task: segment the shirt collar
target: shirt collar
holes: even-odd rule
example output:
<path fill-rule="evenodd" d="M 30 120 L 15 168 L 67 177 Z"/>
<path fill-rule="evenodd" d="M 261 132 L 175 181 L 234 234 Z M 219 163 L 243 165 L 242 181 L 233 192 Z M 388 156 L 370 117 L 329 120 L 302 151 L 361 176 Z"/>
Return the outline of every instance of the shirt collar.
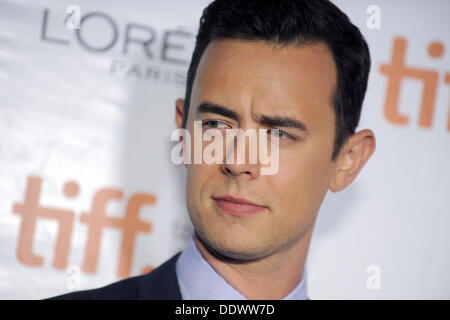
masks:
<path fill-rule="evenodd" d="M 247 300 L 244 296 L 227 282 L 221 275 L 216 272 L 200 253 L 196 245 L 193 237 L 191 237 L 186 248 L 179 257 L 176 263 L 176 274 L 181 293 L 183 300 Z M 301 280 L 293 290 L 281 300 L 304 300 L 308 299 L 307 292 L 307 285 L 306 266 Z"/>

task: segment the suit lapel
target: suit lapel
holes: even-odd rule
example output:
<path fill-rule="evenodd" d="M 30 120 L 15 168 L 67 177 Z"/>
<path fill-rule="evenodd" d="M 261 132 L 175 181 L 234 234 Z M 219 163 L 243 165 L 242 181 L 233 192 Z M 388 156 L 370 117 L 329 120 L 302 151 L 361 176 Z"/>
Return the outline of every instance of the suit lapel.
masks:
<path fill-rule="evenodd" d="M 181 252 L 179 252 L 170 259 L 157 268 L 142 277 L 142 279 L 140 283 L 139 294 L 138 298 L 142 300 L 180 300 L 182 299 L 176 275 L 176 262 Z"/>

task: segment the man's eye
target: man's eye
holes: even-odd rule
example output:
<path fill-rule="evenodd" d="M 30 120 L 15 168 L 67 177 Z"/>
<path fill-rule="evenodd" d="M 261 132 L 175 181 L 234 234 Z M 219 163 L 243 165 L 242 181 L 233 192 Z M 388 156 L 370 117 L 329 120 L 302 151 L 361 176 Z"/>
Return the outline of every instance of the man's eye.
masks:
<path fill-rule="evenodd" d="M 286 140 L 287 139 L 291 140 L 295 140 L 297 139 L 293 136 L 283 131 L 278 129 L 274 130 L 275 129 L 270 129 L 268 130 L 270 135 L 276 137 L 280 139 Z"/>
<path fill-rule="evenodd" d="M 227 127 L 227 124 L 221 121 L 215 120 L 205 120 L 202 125 L 203 127 L 207 126 L 209 128 L 215 128 L 219 129 L 222 128 Z"/>

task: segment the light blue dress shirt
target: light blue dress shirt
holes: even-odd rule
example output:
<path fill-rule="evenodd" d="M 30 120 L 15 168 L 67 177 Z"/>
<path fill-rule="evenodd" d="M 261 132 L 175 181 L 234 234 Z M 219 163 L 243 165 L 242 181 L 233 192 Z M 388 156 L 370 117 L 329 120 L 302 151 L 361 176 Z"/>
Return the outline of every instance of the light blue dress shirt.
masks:
<path fill-rule="evenodd" d="M 246 297 L 234 288 L 219 274 L 211 266 L 203 257 L 199 251 L 192 236 L 186 248 L 180 255 L 176 263 L 176 274 L 182 297 L 183 300 L 246 300 Z M 303 277 L 294 289 L 286 296 L 281 300 L 307 300 L 306 267 L 303 276 Z"/>

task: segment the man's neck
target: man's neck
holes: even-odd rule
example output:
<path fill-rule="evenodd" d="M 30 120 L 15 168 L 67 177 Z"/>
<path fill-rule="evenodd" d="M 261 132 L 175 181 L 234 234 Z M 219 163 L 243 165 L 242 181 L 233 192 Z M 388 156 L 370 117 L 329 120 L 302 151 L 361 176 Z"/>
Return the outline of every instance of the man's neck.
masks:
<path fill-rule="evenodd" d="M 208 250 L 199 239 L 195 235 L 195 242 L 199 251 L 205 260 L 232 286 L 248 299 L 272 300 L 281 299 L 287 295 L 295 288 L 302 278 L 309 245 L 313 229 L 312 225 L 300 239 L 288 248 L 282 251 L 260 260 L 244 263 L 233 263 L 219 259 Z"/>

